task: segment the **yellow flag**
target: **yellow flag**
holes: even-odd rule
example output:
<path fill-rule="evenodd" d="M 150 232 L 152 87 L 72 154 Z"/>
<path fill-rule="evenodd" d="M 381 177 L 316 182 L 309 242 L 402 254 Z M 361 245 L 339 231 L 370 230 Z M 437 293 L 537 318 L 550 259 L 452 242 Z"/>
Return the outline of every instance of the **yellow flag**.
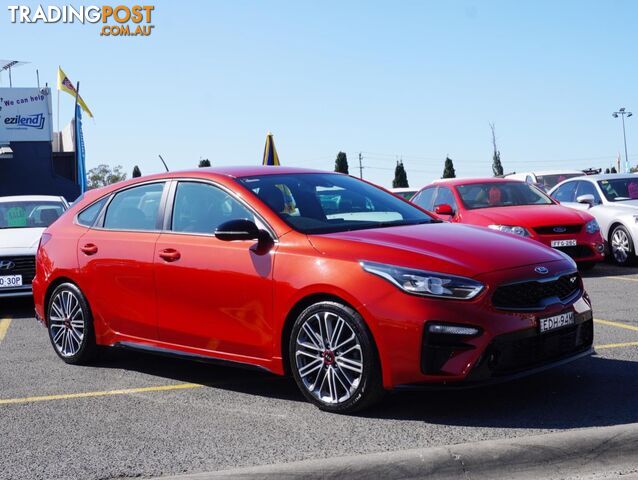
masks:
<path fill-rule="evenodd" d="M 59 66 L 58 73 L 58 78 L 57 89 L 68 93 L 75 98 L 77 97 L 77 101 L 81 108 L 90 116 L 88 117 L 94 118 L 92 113 L 80 95 L 79 96 L 74 85 Z"/>

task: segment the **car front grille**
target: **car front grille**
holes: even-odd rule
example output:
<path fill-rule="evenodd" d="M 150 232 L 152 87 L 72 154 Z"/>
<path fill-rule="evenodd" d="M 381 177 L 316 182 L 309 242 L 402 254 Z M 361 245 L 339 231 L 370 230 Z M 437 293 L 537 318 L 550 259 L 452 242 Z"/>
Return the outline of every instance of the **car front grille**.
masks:
<path fill-rule="evenodd" d="M 578 233 L 582 230 L 582 225 L 556 225 L 552 226 L 535 227 L 534 230 L 540 235 L 552 235 L 573 234 Z M 557 231 L 553 229 L 559 229 L 564 231 Z"/>
<path fill-rule="evenodd" d="M 541 334 L 537 333 L 523 338 L 512 338 L 518 335 L 503 335 L 495 338 L 486 351 L 486 357 L 490 371 L 495 376 L 511 374 L 555 361 L 590 348 L 593 342 L 593 319 L 551 332 Z"/>
<path fill-rule="evenodd" d="M 561 247 L 554 247 L 554 248 L 563 252 L 570 256 L 570 257 L 575 259 L 587 257 L 593 255 L 592 249 L 584 245 L 575 245 L 577 246 Z"/>
<path fill-rule="evenodd" d="M 22 281 L 23 285 L 27 285 L 31 284 L 35 275 L 35 256 L 8 256 L 6 257 L 0 257 L 0 265 L 8 261 L 12 262 L 14 265 L 11 269 L 0 268 L 0 275 L 22 275 Z"/>
<path fill-rule="evenodd" d="M 570 273 L 561 276 L 555 279 L 543 281 L 530 281 L 511 284 L 501 286 L 496 289 L 492 297 L 492 304 L 499 309 L 524 310 L 528 309 L 535 310 L 544 308 L 548 303 L 554 301 L 558 298 L 562 302 L 572 297 L 581 290 L 581 285 L 580 279 L 577 273 Z"/>

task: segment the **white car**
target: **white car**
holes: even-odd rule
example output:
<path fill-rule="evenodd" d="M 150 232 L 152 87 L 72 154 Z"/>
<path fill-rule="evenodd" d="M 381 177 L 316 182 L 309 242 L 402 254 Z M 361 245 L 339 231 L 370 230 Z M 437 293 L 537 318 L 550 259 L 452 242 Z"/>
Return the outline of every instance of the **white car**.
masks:
<path fill-rule="evenodd" d="M 585 176 L 564 181 L 552 189 L 549 194 L 563 205 L 577 209 L 586 210 L 595 217 L 600 227 L 604 239 L 608 242 L 612 260 L 619 265 L 630 265 L 636 261 L 636 242 L 638 238 L 638 177 L 633 174 L 604 174 L 600 175 Z"/>
<path fill-rule="evenodd" d="M 399 187 L 395 188 L 391 188 L 390 191 L 391 192 L 397 196 L 398 196 L 407 200 L 409 200 L 415 195 L 418 190 L 417 188 L 407 187 Z"/>
<path fill-rule="evenodd" d="M 548 170 L 544 171 L 526 172 L 508 174 L 505 177 L 524 181 L 530 184 L 537 185 L 547 192 L 559 183 L 565 180 L 586 175 L 583 171 L 575 170 Z"/>
<path fill-rule="evenodd" d="M 31 296 L 31 283 L 35 273 L 35 255 L 43 231 L 59 217 L 69 206 L 67 202 L 63 197 L 53 196 L 9 196 L 0 198 L 0 298 L 5 297 Z"/>

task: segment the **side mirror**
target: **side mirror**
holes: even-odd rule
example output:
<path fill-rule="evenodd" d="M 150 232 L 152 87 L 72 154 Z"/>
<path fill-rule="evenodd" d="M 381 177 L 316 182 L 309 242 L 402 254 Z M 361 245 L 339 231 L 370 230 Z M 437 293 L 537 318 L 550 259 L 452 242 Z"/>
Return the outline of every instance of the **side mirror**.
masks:
<path fill-rule="evenodd" d="M 260 238 L 260 231 L 255 223 L 246 219 L 236 219 L 225 222 L 218 226 L 214 233 L 216 238 L 224 241 L 245 240 L 256 240 Z"/>
<path fill-rule="evenodd" d="M 442 215 L 453 216 L 455 212 L 454 211 L 452 207 L 448 204 L 440 204 L 436 206 L 435 207 L 435 213 L 438 215 Z"/>
<path fill-rule="evenodd" d="M 580 203 L 589 205 L 589 208 L 593 206 L 595 202 L 594 196 L 591 194 L 584 194 L 586 195 L 581 195 L 576 198 L 577 202 Z"/>

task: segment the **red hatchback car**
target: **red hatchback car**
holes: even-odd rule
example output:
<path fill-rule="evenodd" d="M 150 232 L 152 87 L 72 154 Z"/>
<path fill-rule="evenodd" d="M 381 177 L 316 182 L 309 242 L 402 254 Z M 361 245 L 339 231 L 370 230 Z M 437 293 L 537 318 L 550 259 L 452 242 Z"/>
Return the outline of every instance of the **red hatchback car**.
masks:
<path fill-rule="evenodd" d="M 593 216 L 585 212 L 563 207 L 537 188 L 527 183 L 510 179 L 492 178 L 480 179 L 454 179 L 437 181 L 419 191 L 410 201 L 429 211 L 435 212 L 439 217 L 452 222 L 463 223 L 481 226 L 536 240 L 565 253 L 575 260 L 582 270 L 593 268 L 597 262 L 604 260 L 604 243 L 598 224 Z"/>
<path fill-rule="evenodd" d="M 537 371 L 589 354 L 593 337 L 591 304 L 572 260 L 536 242 L 481 228 L 441 222 L 417 207 L 377 187 L 346 175 L 280 167 L 240 167 L 170 173 L 131 180 L 89 192 L 43 234 L 37 257 L 37 271 L 33 286 L 37 317 L 46 324 L 54 350 L 67 364 L 88 363 L 99 344 L 204 360 L 230 362 L 282 374 L 291 373 L 303 394 L 322 409 L 339 413 L 357 410 L 378 400 L 385 389 L 435 383 L 480 383 Z"/>

